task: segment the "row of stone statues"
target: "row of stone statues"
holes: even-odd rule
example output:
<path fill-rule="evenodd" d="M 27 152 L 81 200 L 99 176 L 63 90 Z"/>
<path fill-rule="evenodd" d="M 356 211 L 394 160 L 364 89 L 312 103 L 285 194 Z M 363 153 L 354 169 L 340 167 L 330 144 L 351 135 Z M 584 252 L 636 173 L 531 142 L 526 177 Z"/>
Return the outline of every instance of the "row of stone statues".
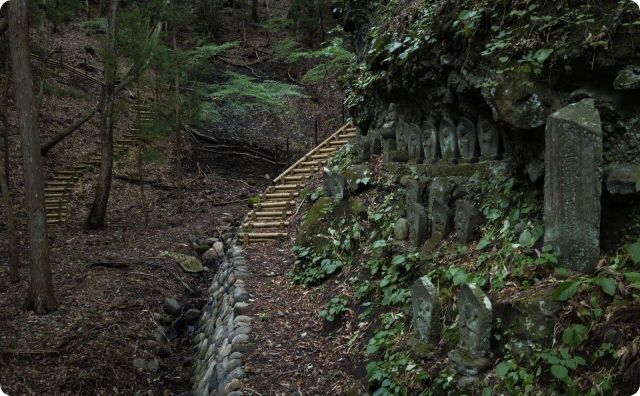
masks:
<path fill-rule="evenodd" d="M 444 117 L 440 122 L 438 128 L 431 120 L 426 120 L 420 125 L 399 120 L 395 104 L 391 103 L 384 117 L 369 132 L 367 137 L 359 137 L 358 144 L 362 158 L 365 161 L 370 155 L 383 153 L 388 161 L 432 164 L 442 160 L 453 163 L 460 162 L 475 162 L 479 160 L 494 160 L 500 158 L 501 142 L 500 130 L 493 121 L 481 114 L 475 122 L 466 117 L 461 117 L 456 124 L 450 117 Z"/>

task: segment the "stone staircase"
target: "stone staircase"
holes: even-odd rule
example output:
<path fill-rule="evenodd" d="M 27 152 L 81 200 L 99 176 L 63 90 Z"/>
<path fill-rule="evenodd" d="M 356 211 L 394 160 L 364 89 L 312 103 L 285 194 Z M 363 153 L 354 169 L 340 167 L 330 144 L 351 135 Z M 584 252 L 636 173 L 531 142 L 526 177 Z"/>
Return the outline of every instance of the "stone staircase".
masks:
<path fill-rule="evenodd" d="M 295 204 L 295 200 L 299 195 L 312 175 L 321 169 L 323 165 L 327 163 L 329 156 L 356 137 L 356 129 L 350 122 L 339 129 L 286 170 L 274 180 L 274 185 L 270 186 L 265 192 L 259 196 L 259 202 L 253 205 L 253 210 L 249 212 L 241 228 L 239 238 L 245 247 L 251 242 L 260 242 L 284 237 L 288 234 L 283 230 L 290 224 L 289 219 L 293 214 L 292 208 Z"/>
<path fill-rule="evenodd" d="M 101 161 L 101 156 L 99 152 L 92 155 L 77 165 L 71 165 L 64 169 L 55 171 L 52 178 L 45 183 L 45 205 L 47 220 L 47 225 L 52 226 L 57 225 L 61 225 L 67 221 L 69 217 L 69 204 L 72 193 L 77 183 L 82 177 L 86 173 L 95 168 L 99 168 Z M 136 111 L 137 115 L 135 126 L 127 133 L 122 137 L 114 140 L 114 154 L 119 154 L 131 147 L 137 145 L 139 141 L 139 130 L 151 122 L 151 112 L 148 105 L 136 103 L 131 106 Z"/>

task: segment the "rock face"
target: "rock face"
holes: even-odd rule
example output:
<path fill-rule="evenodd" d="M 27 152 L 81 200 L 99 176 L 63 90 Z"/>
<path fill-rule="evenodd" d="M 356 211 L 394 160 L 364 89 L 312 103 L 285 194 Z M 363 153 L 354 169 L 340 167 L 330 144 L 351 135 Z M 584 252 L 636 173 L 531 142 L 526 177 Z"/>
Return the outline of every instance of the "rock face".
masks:
<path fill-rule="evenodd" d="M 640 192 L 640 164 L 616 164 L 611 166 L 610 165 L 606 181 L 607 191 L 611 194 L 622 194 L 622 195 Z"/>
<path fill-rule="evenodd" d="M 366 161 L 370 159 L 371 149 L 371 145 L 370 147 L 369 141 L 366 136 L 361 135 L 357 135 L 355 142 L 356 150 L 357 148 L 358 156 L 360 161 Z"/>
<path fill-rule="evenodd" d="M 458 310 L 459 318 L 458 322 L 459 338 L 458 347 L 449 353 L 450 362 L 459 374 L 471 377 L 476 376 L 490 366 L 491 362 L 486 356 L 489 351 L 492 321 L 492 304 L 488 297 L 474 284 L 464 284 L 461 289 L 458 301 Z"/>
<path fill-rule="evenodd" d="M 427 275 L 418 279 L 414 284 L 411 291 L 412 307 L 412 319 L 415 332 L 419 341 L 426 343 L 436 343 L 440 335 L 441 325 L 440 321 L 441 309 L 438 290 L 432 283 Z"/>
<path fill-rule="evenodd" d="M 577 103 L 568 106 L 552 114 L 547 123 L 545 138 L 545 166 L 546 172 L 544 194 L 545 243 L 550 244 L 559 256 L 559 262 L 563 267 L 582 272 L 592 272 L 599 257 L 600 203 L 602 180 L 602 131 L 599 114 L 592 99 L 585 99 Z"/>

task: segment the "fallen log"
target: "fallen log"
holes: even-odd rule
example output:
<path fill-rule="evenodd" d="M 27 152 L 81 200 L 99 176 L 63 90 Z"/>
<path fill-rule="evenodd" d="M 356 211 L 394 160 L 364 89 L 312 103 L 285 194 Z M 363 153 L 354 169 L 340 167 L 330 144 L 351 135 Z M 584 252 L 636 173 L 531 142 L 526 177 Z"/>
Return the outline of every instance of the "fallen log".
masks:
<path fill-rule="evenodd" d="M 46 142 L 41 145 L 41 154 L 44 156 L 57 144 L 70 135 L 78 129 L 85 123 L 93 117 L 98 111 L 100 107 L 100 103 L 97 106 L 82 113 L 78 117 L 71 125 L 56 135 Z"/>

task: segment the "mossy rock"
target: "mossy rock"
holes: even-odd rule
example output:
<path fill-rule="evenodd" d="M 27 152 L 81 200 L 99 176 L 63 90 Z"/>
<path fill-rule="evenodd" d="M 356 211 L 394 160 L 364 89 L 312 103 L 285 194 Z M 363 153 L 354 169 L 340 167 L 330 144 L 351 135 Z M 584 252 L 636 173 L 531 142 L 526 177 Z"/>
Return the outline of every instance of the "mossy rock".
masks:
<path fill-rule="evenodd" d="M 307 213 L 296 237 L 296 245 L 303 246 L 311 246 L 313 241 L 313 237 L 326 230 L 328 226 L 324 220 L 333 203 L 332 199 L 328 197 L 321 197 L 310 208 Z"/>
<path fill-rule="evenodd" d="M 366 217 L 367 213 L 367 209 L 366 205 L 362 199 L 356 198 L 352 198 L 349 200 L 351 209 L 351 214 L 355 217 Z"/>
<path fill-rule="evenodd" d="M 343 174 L 351 190 L 352 191 L 356 192 L 365 188 L 366 187 L 364 183 L 358 183 L 357 181 L 368 177 L 372 179 L 373 177 L 373 173 L 370 166 L 367 164 L 360 164 L 354 165 L 348 167 Z"/>
<path fill-rule="evenodd" d="M 257 204 L 260 203 L 260 199 L 258 196 L 254 196 L 249 198 L 248 197 L 247 202 L 249 207 L 252 207 Z"/>
<path fill-rule="evenodd" d="M 310 208 L 306 215 L 296 238 L 296 245 L 308 247 L 312 247 L 315 252 L 323 252 L 324 246 L 330 240 L 324 236 L 330 227 L 337 221 L 344 219 L 349 222 L 356 216 L 366 214 L 366 208 L 363 201 L 355 198 L 348 199 L 337 202 L 328 197 L 321 197 Z"/>

